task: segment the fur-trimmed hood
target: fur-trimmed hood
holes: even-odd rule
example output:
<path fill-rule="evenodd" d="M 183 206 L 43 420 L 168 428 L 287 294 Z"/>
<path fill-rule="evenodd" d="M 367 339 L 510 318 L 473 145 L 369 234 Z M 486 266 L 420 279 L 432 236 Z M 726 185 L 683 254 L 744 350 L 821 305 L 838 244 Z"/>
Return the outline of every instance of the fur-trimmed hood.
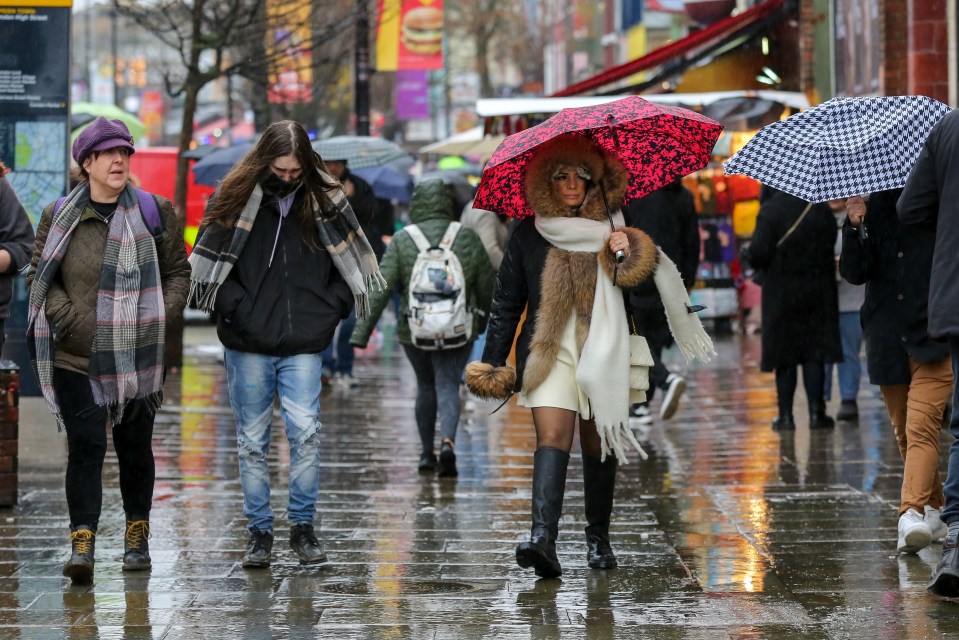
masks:
<path fill-rule="evenodd" d="M 552 177 L 559 166 L 564 165 L 585 169 L 591 178 L 584 202 L 579 211 L 580 217 L 605 222 L 607 218 L 599 185 L 601 181 L 605 190 L 610 213 L 622 208 L 628 181 L 628 173 L 620 162 L 588 138 L 574 134 L 566 134 L 544 143 L 529 162 L 526 174 L 525 191 L 528 203 L 536 214 L 546 217 L 568 217 L 572 214 L 569 208 L 552 190 Z"/>

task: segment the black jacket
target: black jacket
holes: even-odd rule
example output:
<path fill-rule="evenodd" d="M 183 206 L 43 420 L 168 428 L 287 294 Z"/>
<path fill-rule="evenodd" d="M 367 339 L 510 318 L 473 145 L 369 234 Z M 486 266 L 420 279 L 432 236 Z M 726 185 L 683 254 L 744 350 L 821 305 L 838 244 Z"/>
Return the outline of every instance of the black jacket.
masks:
<path fill-rule="evenodd" d="M 959 112 L 953 110 L 945 115 L 932 129 L 911 172 L 897 206 L 900 221 L 909 225 L 916 225 L 935 230 L 936 237 L 929 293 L 928 332 L 933 339 L 959 335 L 959 261 L 955 258 L 959 250 Z"/>
<path fill-rule="evenodd" d="M 218 337 L 226 348 L 279 357 L 321 352 L 328 346 L 340 320 L 348 316 L 353 307 L 353 295 L 324 248 L 314 227 L 310 229 L 317 249 L 311 249 L 304 240 L 304 232 L 295 214 L 304 201 L 303 188 L 298 192 L 288 217 L 281 222 L 276 196 L 264 189 L 263 200 L 247 241 L 231 273 L 218 292 L 215 304 Z"/>
<path fill-rule="evenodd" d="M 700 254 L 700 235 L 693 194 L 678 181 L 639 199 L 632 201 L 624 207 L 624 215 L 628 225 L 646 232 L 656 244 L 676 265 L 687 289 L 691 289 L 695 284 Z M 650 281 L 636 289 L 630 297 L 632 305 L 662 307 L 661 300 L 654 283 Z"/>
<path fill-rule="evenodd" d="M 841 274 L 850 284 L 866 284 L 865 300 L 860 313 L 866 342 L 867 366 L 871 383 L 879 385 L 908 384 L 911 378 L 909 356 L 921 362 L 932 362 L 949 356 L 947 345 L 930 340 L 927 327 L 929 284 L 936 235 L 928 230 L 901 224 L 896 216 L 896 202 L 901 192 L 897 189 L 872 194 L 869 199 L 865 226 L 867 238 L 861 239 L 859 231 L 850 226 L 847 219 L 842 232 Z"/>
<path fill-rule="evenodd" d="M 836 236 L 836 220 L 827 204 L 815 204 L 788 238 L 778 247 L 779 241 L 799 218 L 808 203 L 783 192 L 768 189 L 769 197 L 762 202 L 750 245 L 744 251 L 744 256 L 755 267 L 766 271 L 762 294 L 762 370 L 767 371 L 808 363 L 838 362 L 842 359 L 839 333 L 837 288 L 834 251 Z"/>
<path fill-rule="evenodd" d="M 9 306 L 13 289 L 13 280 L 19 271 L 30 263 L 35 236 L 33 227 L 24 208 L 6 178 L 0 176 L 0 249 L 5 249 L 10 253 L 11 261 L 10 269 L 0 275 L 0 320 L 10 316 Z"/>

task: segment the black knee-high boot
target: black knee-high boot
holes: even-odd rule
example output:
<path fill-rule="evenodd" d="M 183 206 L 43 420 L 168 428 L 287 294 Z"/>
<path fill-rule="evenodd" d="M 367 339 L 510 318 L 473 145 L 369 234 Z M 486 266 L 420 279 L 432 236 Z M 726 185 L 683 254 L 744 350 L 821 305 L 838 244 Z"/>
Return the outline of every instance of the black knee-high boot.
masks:
<path fill-rule="evenodd" d="M 562 510 L 569 457 L 569 453 L 552 447 L 544 447 L 537 450 L 534 455 L 534 462 L 532 496 L 532 523 L 530 540 L 519 544 L 516 550 L 516 560 L 518 565 L 524 568 L 534 568 L 536 575 L 545 578 L 554 578 L 562 575 L 562 570 L 556 554 L 556 541 L 558 534 L 558 523 Z"/>
<path fill-rule="evenodd" d="M 587 525 L 585 529 L 587 545 L 587 562 L 589 567 L 595 569 L 612 569 L 618 566 L 609 542 L 609 529 L 614 496 L 615 480 L 618 462 L 615 456 L 609 455 L 604 463 L 600 458 L 583 455 L 584 500 Z"/>

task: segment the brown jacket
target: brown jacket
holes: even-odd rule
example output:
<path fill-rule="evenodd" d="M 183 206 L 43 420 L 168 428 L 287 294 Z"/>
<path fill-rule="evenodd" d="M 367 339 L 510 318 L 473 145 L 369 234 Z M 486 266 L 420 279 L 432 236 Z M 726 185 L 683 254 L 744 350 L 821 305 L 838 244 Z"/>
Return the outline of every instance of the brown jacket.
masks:
<path fill-rule="evenodd" d="M 66 254 L 48 292 L 45 311 L 57 337 L 55 348 L 54 366 L 84 374 L 87 373 L 96 322 L 96 305 L 108 226 L 95 216 L 83 216 L 74 231 Z M 180 315 L 185 305 L 189 286 L 190 270 L 180 229 L 171 202 L 157 195 L 163 226 L 162 237 L 156 241 L 165 312 L 168 318 Z M 50 203 L 42 213 L 36 236 L 31 269 L 27 279 L 28 287 L 32 285 L 33 277 L 50 229 L 54 203 Z"/>

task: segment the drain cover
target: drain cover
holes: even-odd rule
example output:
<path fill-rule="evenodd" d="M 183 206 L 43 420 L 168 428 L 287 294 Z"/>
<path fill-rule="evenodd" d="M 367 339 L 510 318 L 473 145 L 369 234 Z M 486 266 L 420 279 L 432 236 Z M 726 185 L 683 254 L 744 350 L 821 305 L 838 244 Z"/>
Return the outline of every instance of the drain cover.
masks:
<path fill-rule="evenodd" d="M 390 580 L 375 582 L 331 582 L 317 585 L 312 588 L 315 592 L 340 595 L 367 596 L 410 596 L 463 593 L 474 591 L 477 587 L 472 584 L 462 582 L 429 580 L 405 580 Z"/>

